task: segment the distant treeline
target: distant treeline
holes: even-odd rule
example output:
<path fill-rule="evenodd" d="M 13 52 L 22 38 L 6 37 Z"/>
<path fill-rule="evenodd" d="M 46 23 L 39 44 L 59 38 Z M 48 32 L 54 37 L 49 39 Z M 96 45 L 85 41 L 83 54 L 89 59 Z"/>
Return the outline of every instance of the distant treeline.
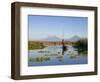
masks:
<path fill-rule="evenodd" d="M 41 49 L 45 47 L 43 44 L 44 43 L 38 42 L 28 41 L 28 49 L 31 50 L 37 49 Z"/>
<path fill-rule="evenodd" d="M 75 42 L 65 42 L 66 46 L 68 44 L 69 45 L 73 45 L 74 49 L 75 48 L 80 52 L 87 51 L 88 47 L 88 46 L 87 42 L 88 44 L 87 40 L 88 42 L 87 38 L 81 38 L 81 39 Z M 28 41 L 28 49 L 31 50 L 38 49 L 42 49 L 46 47 L 46 46 L 43 42 L 33 41 Z"/>

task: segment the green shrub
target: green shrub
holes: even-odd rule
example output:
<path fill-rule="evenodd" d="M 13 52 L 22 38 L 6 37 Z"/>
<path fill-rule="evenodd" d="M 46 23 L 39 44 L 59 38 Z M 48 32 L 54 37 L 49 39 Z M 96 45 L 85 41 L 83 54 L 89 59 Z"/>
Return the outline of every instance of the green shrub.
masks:
<path fill-rule="evenodd" d="M 74 43 L 74 47 L 78 50 L 79 53 L 83 52 L 87 52 L 88 46 L 87 38 L 83 38 L 78 41 Z"/>

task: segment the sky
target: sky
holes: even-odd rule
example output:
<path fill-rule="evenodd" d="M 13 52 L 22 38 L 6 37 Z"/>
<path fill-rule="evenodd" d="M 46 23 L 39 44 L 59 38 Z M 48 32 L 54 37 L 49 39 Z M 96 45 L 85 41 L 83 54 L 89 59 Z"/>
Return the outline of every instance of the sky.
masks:
<path fill-rule="evenodd" d="M 87 28 L 88 30 L 88 18 L 86 17 L 78 17 L 62 16 L 49 16 L 29 15 L 28 18 L 28 32 L 29 30 L 28 36 L 29 40 L 34 40 L 41 39 L 45 38 L 49 36 L 56 36 L 60 38 L 71 38 L 72 36 L 87 37 L 88 32 Z"/>

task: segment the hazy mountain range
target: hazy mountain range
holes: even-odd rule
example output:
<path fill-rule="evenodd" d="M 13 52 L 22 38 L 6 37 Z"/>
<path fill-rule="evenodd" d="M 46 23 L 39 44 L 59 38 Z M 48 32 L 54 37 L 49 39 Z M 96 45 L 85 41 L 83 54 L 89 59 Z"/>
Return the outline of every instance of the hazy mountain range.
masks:
<path fill-rule="evenodd" d="M 62 39 L 56 36 L 49 36 L 44 39 L 42 40 L 47 41 L 61 41 Z"/>
<path fill-rule="evenodd" d="M 62 41 L 62 39 L 56 36 L 49 36 L 43 39 L 40 40 L 42 41 Z M 68 38 L 63 39 L 66 41 L 70 41 L 74 42 L 80 40 L 80 37 L 76 35 L 72 37 L 67 39 Z"/>
<path fill-rule="evenodd" d="M 80 37 L 78 36 L 74 36 L 68 39 L 65 40 L 70 41 L 74 42 L 80 40 Z"/>

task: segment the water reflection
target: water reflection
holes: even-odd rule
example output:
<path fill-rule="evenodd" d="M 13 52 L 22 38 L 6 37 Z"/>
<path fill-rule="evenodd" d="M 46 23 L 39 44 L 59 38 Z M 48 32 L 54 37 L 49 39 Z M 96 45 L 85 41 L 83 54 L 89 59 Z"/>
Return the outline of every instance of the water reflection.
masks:
<path fill-rule="evenodd" d="M 84 52 L 83 50 L 83 53 L 81 49 L 81 53 L 79 49 L 75 48 L 72 46 L 68 46 L 67 45 L 68 49 L 64 54 L 63 56 L 62 53 L 62 46 L 50 46 L 48 47 L 47 47 L 43 49 L 33 50 L 29 50 L 29 54 L 28 65 L 31 66 L 38 66 L 53 65 L 62 65 L 77 64 L 87 64 L 87 54 L 85 50 Z"/>

